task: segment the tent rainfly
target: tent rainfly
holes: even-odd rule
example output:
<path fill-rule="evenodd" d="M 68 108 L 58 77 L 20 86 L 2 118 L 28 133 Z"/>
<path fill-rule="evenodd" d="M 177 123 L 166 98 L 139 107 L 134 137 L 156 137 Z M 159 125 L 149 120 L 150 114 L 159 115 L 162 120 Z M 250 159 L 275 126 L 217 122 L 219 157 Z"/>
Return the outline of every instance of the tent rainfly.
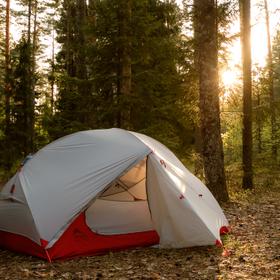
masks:
<path fill-rule="evenodd" d="M 112 129 L 83 131 L 66 136 L 51 143 L 35 153 L 8 182 L 0 192 L 0 246 L 15 251 L 37 256 L 49 260 L 62 259 L 78 256 L 98 254 L 111 250 L 119 250 L 133 247 L 146 246 L 157 244 L 161 247 L 179 248 L 184 247 L 221 244 L 220 234 L 228 231 L 228 222 L 214 197 L 201 181 L 189 172 L 170 150 L 157 141 L 145 135 L 120 129 Z"/>

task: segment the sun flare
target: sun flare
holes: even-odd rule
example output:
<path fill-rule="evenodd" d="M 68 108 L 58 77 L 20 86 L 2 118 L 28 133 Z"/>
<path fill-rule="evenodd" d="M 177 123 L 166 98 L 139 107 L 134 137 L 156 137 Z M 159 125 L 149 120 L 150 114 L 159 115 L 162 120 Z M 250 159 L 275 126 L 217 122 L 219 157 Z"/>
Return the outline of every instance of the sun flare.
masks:
<path fill-rule="evenodd" d="M 224 71 L 223 71 L 221 75 L 221 79 L 223 84 L 226 88 L 232 87 L 233 85 L 237 83 L 238 79 L 237 81 L 237 76 L 235 72 L 234 71 L 226 70 Z"/>

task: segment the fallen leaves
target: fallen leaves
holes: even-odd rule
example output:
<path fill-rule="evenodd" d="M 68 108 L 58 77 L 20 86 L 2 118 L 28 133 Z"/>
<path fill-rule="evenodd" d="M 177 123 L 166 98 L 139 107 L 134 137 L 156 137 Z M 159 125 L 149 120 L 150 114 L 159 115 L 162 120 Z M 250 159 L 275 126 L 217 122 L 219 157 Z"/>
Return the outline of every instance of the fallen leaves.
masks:
<path fill-rule="evenodd" d="M 51 264 L 32 257 L 17 254 L 0 249 L 0 279 L 58 279 L 62 280 L 69 279 L 77 279 L 84 280 L 93 279 L 97 280 L 110 279 L 124 280 L 131 279 L 161 280 L 178 279 L 252 279 L 263 279 L 280 280 L 280 256 L 279 252 L 280 244 L 280 192 L 276 192 L 272 195 L 263 197 L 252 203 L 239 201 L 229 203 L 224 209 L 229 220 L 233 233 L 223 238 L 224 248 L 218 248 L 214 246 L 182 249 L 170 249 L 142 248 L 118 252 L 112 252 L 105 255 L 80 258 L 62 262 L 58 261 Z"/>
<path fill-rule="evenodd" d="M 226 249 L 224 249 L 222 253 L 222 256 L 225 257 L 229 257 L 231 255 L 231 251 Z"/>

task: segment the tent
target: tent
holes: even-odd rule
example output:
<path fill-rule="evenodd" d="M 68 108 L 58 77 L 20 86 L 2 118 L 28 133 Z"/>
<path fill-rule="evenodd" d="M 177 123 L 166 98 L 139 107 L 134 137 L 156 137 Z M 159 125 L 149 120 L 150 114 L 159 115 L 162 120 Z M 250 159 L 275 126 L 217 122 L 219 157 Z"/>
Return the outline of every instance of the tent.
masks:
<path fill-rule="evenodd" d="M 49 144 L 33 155 L 7 183 L 0 194 L 0 246 L 12 250 L 44 258 L 48 260 L 61 259 L 77 256 L 98 254 L 111 250 L 119 250 L 133 247 L 146 246 L 157 244 L 161 247 L 174 248 L 219 244 L 221 232 L 227 231 L 228 223 L 218 203 L 210 192 L 199 179 L 192 175 L 170 150 L 157 141 L 145 135 L 120 129 L 110 129 L 82 131 L 61 138 Z"/>

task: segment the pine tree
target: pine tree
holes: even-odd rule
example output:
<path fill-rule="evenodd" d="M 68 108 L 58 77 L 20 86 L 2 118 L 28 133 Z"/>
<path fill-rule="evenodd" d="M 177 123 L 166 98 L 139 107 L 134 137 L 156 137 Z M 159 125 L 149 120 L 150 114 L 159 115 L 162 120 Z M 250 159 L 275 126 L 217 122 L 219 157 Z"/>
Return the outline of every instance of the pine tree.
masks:
<path fill-rule="evenodd" d="M 9 55 L 9 97 L 7 94 L 6 103 L 6 122 L 8 129 L 6 132 L 6 141 L 10 151 L 8 157 L 5 161 L 9 164 L 9 168 L 11 167 L 11 163 L 17 159 L 27 155 L 35 150 L 35 111 L 36 99 L 38 95 L 36 88 L 37 84 L 37 57 L 39 46 L 39 40 L 38 38 L 40 23 L 38 19 L 39 13 L 44 10 L 37 0 L 20 1 L 19 3 L 23 10 L 17 14 L 19 21 L 23 23 L 23 35 L 20 42 L 16 46 Z"/>
<path fill-rule="evenodd" d="M 96 73 L 96 78 L 97 88 L 101 89 L 101 97 L 108 106 L 103 106 L 109 108 L 103 115 L 108 124 L 122 126 L 122 122 L 119 119 L 119 113 L 127 110 L 125 104 L 129 104 L 133 109 L 130 113 L 130 127 L 137 130 L 150 130 L 154 124 L 154 118 L 165 120 L 165 124 L 175 119 L 170 104 L 176 105 L 175 101 L 181 93 L 181 78 L 177 71 L 176 63 L 179 63 L 179 33 L 180 29 L 178 25 L 179 20 L 177 6 L 173 3 L 154 1 L 132 1 L 131 27 L 127 29 L 127 34 L 120 36 L 120 28 L 123 24 L 123 17 L 120 17 L 119 12 L 123 4 L 119 1 L 102 1 L 97 4 L 97 38 L 100 38 L 96 44 L 96 50 L 98 59 L 94 64 L 94 73 Z M 131 80 L 122 73 L 123 67 L 122 60 L 123 48 L 128 48 L 131 43 L 131 50 L 130 57 L 126 58 L 127 61 L 131 60 Z M 131 83 L 131 89 L 125 91 L 131 94 L 122 94 L 122 83 L 125 78 L 128 79 L 126 89 L 130 88 L 129 84 Z M 130 63 L 128 62 L 126 66 L 129 74 Z M 126 46 L 122 45 L 125 40 Z M 164 112 L 163 108 L 169 112 Z"/>
<path fill-rule="evenodd" d="M 11 113 L 13 121 L 12 128 L 11 137 L 11 141 L 16 150 L 13 154 L 14 154 L 15 158 L 25 156 L 32 152 L 31 147 L 30 124 L 30 116 L 34 111 L 30 112 L 34 107 L 30 103 L 30 98 L 32 89 L 30 85 L 30 68 L 32 64 L 31 49 L 30 44 L 26 38 L 22 38 L 20 42 L 16 47 L 14 51 L 16 57 L 13 63 L 14 67 L 14 72 L 13 76 L 14 80 L 13 87 L 13 103 Z"/>
<path fill-rule="evenodd" d="M 223 146 L 221 136 L 219 98 L 218 69 L 217 17 L 217 8 L 214 0 L 194 0 L 194 14 L 195 40 L 198 64 L 199 80 L 199 100 L 202 143 L 202 154 L 203 158 L 206 182 L 207 185 L 218 201 L 224 201 L 228 200 L 228 196 L 225 179 L 223 156 Z"/>
<path fill-rule="evenodd" d="M 60 9 L 61 17 L 57 25 L 58 41 L 61 45 L 61 50 L 57 56 L 57 64 L 56 68 L 60 67 L 58 85 L 59 88 L 57 104 L 56 105 L 57 111 L 51 121 L 57 125 L 49 125 L 49 132 L 51 137 L 55 138 L 65 134 L 73 132 L 78 130 L 87 129 L 93 126 L 92 115 L 94 115 L 93 97 L 91 89 L 92 83 L 88 78 L 89 73 L 88 58 L 89 41 L 91 40 L 86 33 L 88 21 L 88 9 L 86 1 L 76 1 L 64 0 Z"/>
<path fill-rule="evenodd" d="M 62 5 L 61 16 L 57 26 L 58 39 L 61 44 L 61 51 L 57 57 L 57 61 L 60 66 L 60 75 L 57 111 L 53 119 L 55 125 L 51 129 L 52 137 L 82 129 L 114 126 L 141 131 L 158 137 L 167 140 L 167 134 L 172 135 L 173 139 L 168 142 L 174 146 L 185 143 L 189 130 L 184 113 L 178 109 L 182 106 L 182 98 L 186 99 L 182 85 L 183 77 L 178 70 L 182 58 L 180 30 L 180 15 L 178 7 L 174 1 L 127 1 L 105 0 L 101 1 L 93 0 L 89 2 L 86 8 L 86 16 L 79 14 L 79 24 L 76 16 L 82 8 L 81 2 L 65 0 Z M 173 140 L 179 133 L 180 137 L 175 141 Z M 157 133 L 160 127 L 161 133 Z"/>

